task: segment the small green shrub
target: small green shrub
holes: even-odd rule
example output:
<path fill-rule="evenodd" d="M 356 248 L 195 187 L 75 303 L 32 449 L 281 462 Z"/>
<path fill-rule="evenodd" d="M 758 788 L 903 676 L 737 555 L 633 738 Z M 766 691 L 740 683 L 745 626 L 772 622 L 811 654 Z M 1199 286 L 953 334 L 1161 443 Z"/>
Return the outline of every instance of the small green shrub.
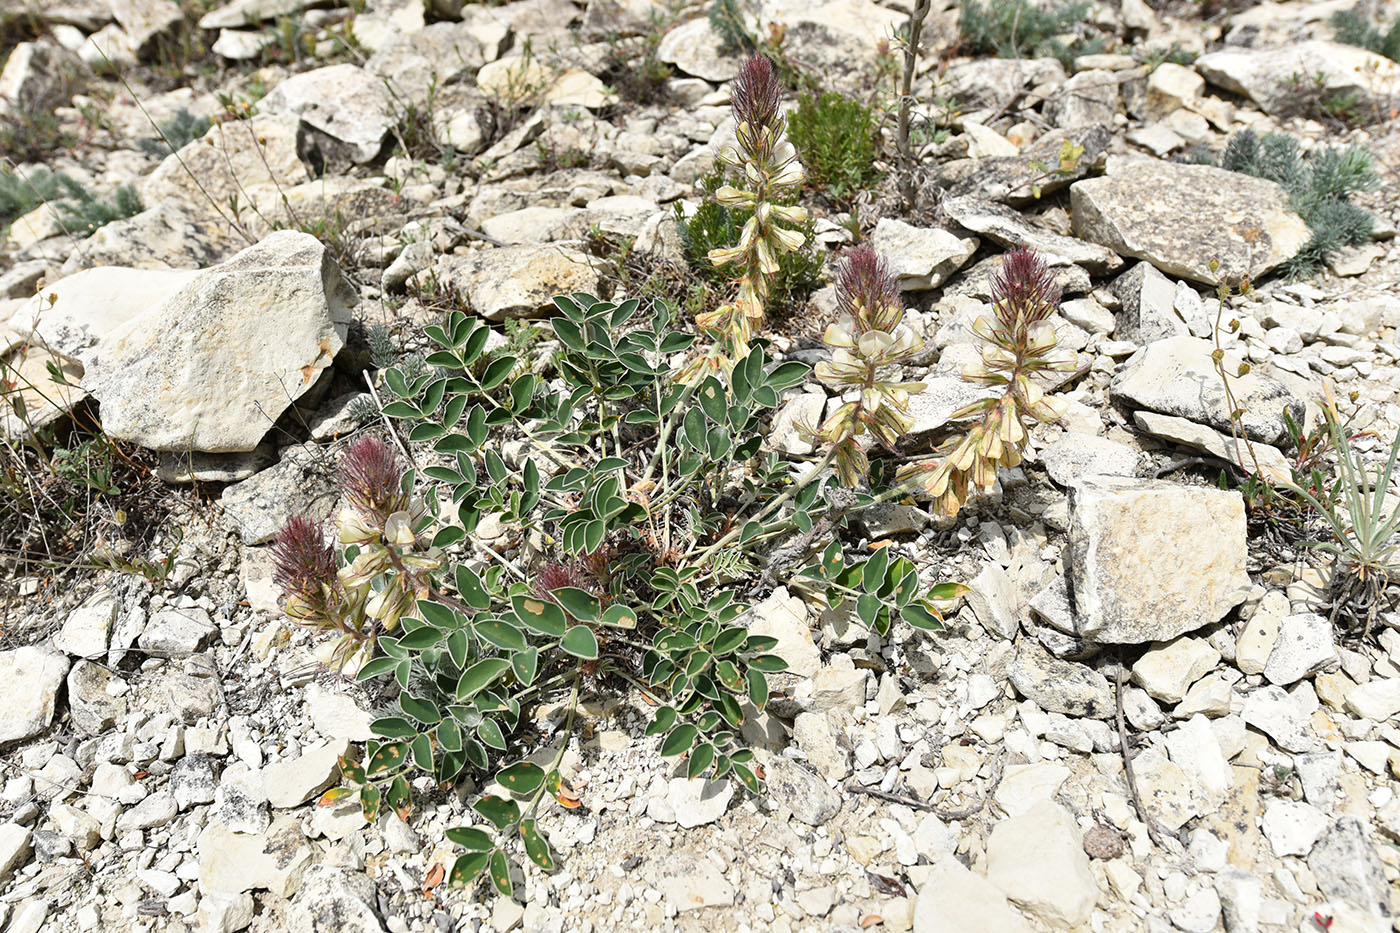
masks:
<path fill-rule="evenodd" d="M 8 167 L 0 167 L 0 224 L 6 224 L 34 209 L 44 202 L 57 200 L 64 194 L 57 174 L 43 168 L 24 174 Z"/>
<path fill-rule="evenodd" d="M 1331 22 L 1335 29 L 1337 41 L 1365 49 L 1400 62 L 1400 15 L 1396 18 L 1384 32 L 1371 23 L 1359 10 L 1355 9 L 1337 12 L 1331 17 Z"/>
<path fill-rule="evenodd" d="M 740 207 L 728 207 L 718 203 L 714 194 L 726 182 L 718 170 L 700 181 L 704 201 L 693 216 L 685 218 L 678 204 L 674 212 L 681 225 L 682 241 L 687 262 L 700 279 L 712 288 L 728 284 L 733 277 L 732 270 L 715 266 L 709 259 L 710 250 L 730 247 L 739 240 L 743 228 L 754 212 Z M 773 276 L 769 301 L 770 312 L 788 310 L 802 303 L 821 283 L 822 258 L 808 249 L 777 254 L 778 272 Z M 811 227 L 809 223 L 800 229 L 810 239 Z"/>
<path fill-rule="evenodd" d="M 962 41 L 970 51 L 993 54 L 1003 58 L 1053 57 L 1068 65 L 1075 56 L 1098 51 L 1103 45 L 1098 41 L 1077 39 L 1067 44 L 1057 37 L 1074 30 L 1083 20 L 1090 7 L 1088 0 L 1075 0 L 1056 7 L 1043 7 L 1029 0 L 963 0 L 959 24 Z"/>
<path fill-rule="evenodd" d="M 5 224 L 45 203 L 53 205 L 61 222 L 68 232 L 76 236 L 87 236 L 105 224 L 134 215 L 143 209 L 133 185 L 125 185 L 117 189 L 110 199 L 99 199 L 80 183 L 65 174 L 42 169 L 24 175 L 12 170 L 0 170 L 0 224 Z"/>
<path fill-rule="evenodd" d="M 54 204 L 67 232 L 84 238 L 106 224 L 139 214 L 143 208 L 135 189 L 130 183 L 117 188 L 109 199 L 99 199 L 79 183 L 60 174 L 60 182 L 68 196 Z"/>
<path fill-rule="evenodd" d="M 1374 222 L 1373 215 L 1348 200 L 1352 194 L 1373 189 L 1378 183 L 1370 154 L 1356 145 L 1343 150 L 1325 148 L 1303 157 L 1296 139 L 1286 134 L 1270 133 L 1261 138 L 1248 129 L 1231 138 L 1219 163 L 1222 168 L 1278 182 L 1288 192 L 1291 206 L 1309 226 L 1312 236 L 1307 245 L 1286 264 L 1284 271 L 1294 278 L 1315 274 L 1341 247 L 1363 243 L 1369 238 Z"/>
<path fill-rule="evenodd" d="M 836 92 L 803 94 L 799 99 L 797 107 L 788 117 L 788 134 L 800 153 L 810 181 L 823 188 L 833 201 L 847 207 L 858 193 L 879 183 L 880 174 L 874 164 L 879 154 L 874 109 Z"/>
<path fill-rule="evenodd" d="M 157 138 L 145 138 L 138 140 L 137 145 L 144 152 L 156 158 L 162 158 L 174 151 L 177 151 L 190 142 L 200 138 L 206 133 L 212 124 L 208 117 L 194 117 L 188 110 L 181 108 L 171 119 L 161 124 Z"/>

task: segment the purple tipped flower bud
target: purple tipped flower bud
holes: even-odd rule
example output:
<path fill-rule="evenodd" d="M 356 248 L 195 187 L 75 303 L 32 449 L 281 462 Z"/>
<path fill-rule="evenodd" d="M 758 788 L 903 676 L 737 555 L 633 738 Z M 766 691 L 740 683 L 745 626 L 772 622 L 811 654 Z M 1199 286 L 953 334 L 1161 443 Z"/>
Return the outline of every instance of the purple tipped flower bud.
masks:
<path fill-rule="evenodd" d="M 755 54 L 741 69 L 733 84 L 731 95 L 733 112 L 737 123 L 746 123 L 755 128 L 771 126 L 777 122 L 781 100 L 782 86 L 771 60 L 762 54 Z"/>
<path fill-rule="evenodd" d="M 885 330 L 897 324 L 903 309 L 896 278 L 889 271 L 887 263 L 871 245 L 863 244 L 850 251 L 841 267 L 836 285 L 836 296 L 839 309 L 866 327 Z"/>
<path fill-rule="evenodd" d="M 356 441 L 345 454 L 340 465 L 341 490 L 349 504 L 363 516 L 381 525 L 393 513 L 407 508 L 408 498 L 402 490 L 403 469 L 394 451 L 381 438 L 369 436 Z"/>
<path fill-rule="evenodd" d="M 333 548 L 326 540 L 319 525 L 305 516 L 295 516 L 289 520 L 277 536 L 271 550 L 274 564 L 274 581 L 287 597 L 297 597 L 309 602 L 319 602 L 323 586 L 336 580 L 336 558 Z"/>
<path fill-rule="evenodd" d="M 1045 320 L 1054 312 L 1060 299 L 1060 287 L 1042 258 L 1030 248 L 1021 246 L 1004 255 L 1001 269 L 993 281 L 993 301 L 1006 319 L 1027 324 Z"/>

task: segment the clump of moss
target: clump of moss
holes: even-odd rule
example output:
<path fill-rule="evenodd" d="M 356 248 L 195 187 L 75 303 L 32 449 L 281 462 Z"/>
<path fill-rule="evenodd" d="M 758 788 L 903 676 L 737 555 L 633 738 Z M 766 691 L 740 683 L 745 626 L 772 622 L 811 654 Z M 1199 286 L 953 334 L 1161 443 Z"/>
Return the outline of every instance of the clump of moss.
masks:
<path fill-rule="evenodd" d="M 1285 265 L 1284 272 L 1294 278 L 1314 274 L 1343 247 L 1360 244 L 1369 238 L 1375 221 L 1372 214 L 1348 200 L 1353 194 L 1374 189 L 1378 183 L 1370 153 L 1354 145 L 1344 149 L 1324 148 L 1304 156 L 1296 139 L 1284 133 L 1270 133 L 1261 138 L 1247 129 L 1231 138 L 1218 164 L 1225 169 L 1275 181 L 1288 192 L 1291 207 L 1308 225 L 1313 236 L 1303 249 Z"/>

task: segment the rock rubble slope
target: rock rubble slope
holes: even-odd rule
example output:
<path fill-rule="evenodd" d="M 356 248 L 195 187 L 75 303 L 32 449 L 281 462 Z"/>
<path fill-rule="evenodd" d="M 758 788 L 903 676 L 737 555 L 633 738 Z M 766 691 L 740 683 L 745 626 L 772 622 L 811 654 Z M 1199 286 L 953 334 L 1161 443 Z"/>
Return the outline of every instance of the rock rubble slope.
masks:
<path fill-rule="evenodd" d="M 451 890 L 441 875 L 459 852 L 443 834 L 466 819 L 463 795 L 419 781 L 409 820 L 387 811 L 370 825 L 353 802 L 316 803 L 366 741 L 387 693 L 328 672 L 317 644 L 283 619 L 266 543 L 291 514 L 332 515 L 336 453 L 366 422 L 378 339 L 413 355 L 448 294 L 494 325 L 493 343 L 534 335 L 557 293 L 636 293 L 628 268 L 684 268 L 683 218 L 695 215 L 721 148 L 734 141 L 729 85 L 744 60 L 713 31 L 703 6 L 645 0 L 375 1 L 15 1 L 1 7 L 0 132 L 28 149 L 46 128 L 65 134 L 43 154 L 0 152 L 7 178 L 60 171 L 104 200 L 130 184 L 141 208 L 85 236 L 48 203 L 0 219 L 0 357 L 6 370 L 5 444 L 94 411 L 111 437 L 159 454 L 157 476 L 187 502 L 158 573 L 86 569 L 64 583 L 11 563 L 0 649 L 0 930 L 407 933 L 505 930 L 1328 931 L 1400 931 L 1400 615 L 1388 606 L 1366 639 L 1334 621 L 1331 566 L 1264 529 L 1236 483 L 1240 466 L 1289 477 L 1292 423 L 1312 427 L 1335 398 L 1370 464 L 1400 427 L 1400 252 L 1396 247 L 1400 64 L 1338 41 L 1327 17 L 1345 6 L 1289 0 L 1205 15 L 1186 4 L 1101 3 L 1081 23 L 1104 47 L 1065 59 L 970 57 L 957 42 L 958 5 L 934 2 L 913 90 L 919 184 L 905 209 L 886 128 L 877 186 L 848 204 L 806 193 L 822 258 L 867 238 L 887 256 L 928 352 L 910 362 L 912 448 L 927 451 L 980 390 L 960 379 L 1004 249 L 1028 243 L 1048 260 L 1066 296 L 1052 326 L 1078 366 L 1055 391 L 1069 404 L 1061 422 L 1036 428 L 1026 460 L 951 524 L 906 501 L 852 516 L 850 544 L 885 547 L 975 591 L 937 635 L 898 627 L 885 637 L 780 585 L 753 609 L 750 630 L 773 636 L 790 669 L 768 710 L 744 726 L 768 777 L 763 794 L 687 777 L 660 756 L 641 694 L 584 704 L 588 728 L 563 761 L 584 806 L 548 815 L 558 871 L 527 869 L 514 900 Z M 1198 162 L 1241 131 L 1293 133 L 1307 150 L 1352 142 L 1372 152 L 1383 183 L 1354 199 L 1376 216 L 1369 239 L 1337 252 L 1313 278 L 1279 276 L 1314 236 L 1283 185 Z M 910 2 L 762 0 L 756 17 L 824 87 L 890 104 L 890 52 Z M 772 333 L 772 354 L 815 363 L 833 300 L 823 288 Z M 813 452 L 798 428 L 840 403 L 814 382 L 785 397 L 769 443 L 789 459 Z M 492 515 L 476 529 L 478 543 L 508 550 L 518 544 Z M 1219 305 L 1214 286 L 1244 277 L 1256 288 Z M 559 726 L 546 703 L 526 730 L 544 739 Z M 129 517 L 110 515 L 99 543 L 112 551 Z M 543 370 L 554 347 L 544 339 L 526 350 Z M 676 277 L 651 290 L 685 303 Z"/>

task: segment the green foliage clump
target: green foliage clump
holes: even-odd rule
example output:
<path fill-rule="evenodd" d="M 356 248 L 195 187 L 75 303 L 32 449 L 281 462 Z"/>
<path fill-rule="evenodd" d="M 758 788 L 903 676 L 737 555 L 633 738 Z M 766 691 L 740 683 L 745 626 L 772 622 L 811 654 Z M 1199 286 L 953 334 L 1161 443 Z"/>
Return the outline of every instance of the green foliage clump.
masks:
<path fill-rule="evenodd" d="M 712 287 L 728 284 L 733 276 L 731 270 L 713 265 L 709 258 L 710 250 L 730 247 L 739 240 L 744 226 L 753 214 L 752 210 L 722 205 L 715 200 L 714 193 L 725 183 L 722 173 L 716 172 L 700 180 L 703 200 L 697 211 L 687 219 L 678 204 L 674 212 L 680 225 L 684 254 L 690 267 L 706 285 Z M 772 278 L 769 299 L 770 312 L 788 310 L 801 303 L 821 285 L 822 257 L 808 249 L 776 254 L 778 270 Z M 809 243 L 812 223 L 808 222 L 801 228 Z"/>
<path fill-rule="evenodd" d="M 881 177 L 874 164 L 878 154 L 875 111 L 856 100 L 834 92 L 804 94 L 787 120 L 789 137 L 800 153 L 809 179 L 822 188 L 837 204 L 848 205 L 858 192 L 873 187 Z"/>
<path fill-rule="evenodd" d="M 162 158 L 174 151 L 177 151 L 190 142 L 200 138 L 208 131 L 212 124 L 207 117 L 196 117 L 182 107 L 173 117 L 159 126 L 159 138 L 146 138 L 138 140 L 137 145 L 144 152 L 156 158 Z"/>
<path fill-rule="evenodd" d="M 1228 170 L 1278 182 L 1288 193 L 1291 207 L 1309 226 L 1313 236 L 1302 250 L 1285 265 L 1285 272 L 1294 278 L 1315 274 L 1340 248 L 1365 242 L 1371 234 L 1374 218 L 1370 213 L 1348 200 L 1352 194 L 1373 189 L 1378 183 L 1370 153 L 1354 145 L 1342 150 L 1325 148 L 1305 156 L 1300 153 L 1297 139 L 1286 134 L 1270 133 L 1261 138 L 1248 129 L 1231 137 L 1219 165 Z"/>
<path fill-rule="evenodd" d="M 62 177 L 46 169 L 40 169 L 24 174 L 10 168 L 0 168 L 0 224 L 5 224 L 30 211 L 47 201 L 53 201 L 63 196 L 63 189 L 58 179 Z"/>
<path fill-rule="evenodd" d="M 712 0 L 708 14 L 709 23 L 712 29 L 721 39 L 723 51 L 730 54 L 751 53 L 757 48 L 757 43 L 745 24 L 745 11 L 741 0 Z"/>
<path fill-rule="evenodd" d="M 134 187 L 129 184 L 118 187 L 109 199 L 99 199 L 82 185 L 64 176 L 60 176 L 60 182 L 66 190 L 67 198 L 56 202 L 55 206 L 66 230 L 76 236 L 87 236 L 106 224 L 129 217 L 141 212 L 142 205 Z"/>
<path fill-rule="evenodd" d="M 1355 9 L 1339 11 L 1332 16 L 1331 22 L 1335 29 L 1337 41 L 1365 49 L 1400 62 L 1400 15 L 1395 19 L 1385 31 L 1372 24 L 1359 10 Z"/>
<path fill-rule="evenodd" d="M 964 44 L 970 51 L 993 54 L 1003 58 L 1053 57 L 1068 65 L 1074 57 L 1098 51 L 1102 44 L 1096 40 L 1090 41 L 1075 40 L 1067 44 L 1057 37 L 1075 30 L 1090 8 L 1089 0 L 1073 0 L 1057 7 L 1043 7 L 1029 0 L 963 0 L 959 22 L 960 33 Z"/>
<path fill-rule="evenodd" d="M 12 170 L 0 170 L 0 223 L 7 223 L 45 203 L 53 204 L 66 231 L 76 236 L 86 236 L 108 223 L 134 215 L 143 209 L 133 185 L 125 185 L 117 189 L 109 199 L 99 199 L 82 184 L 63 173 L 55 173 L 47 169 L 39 169 L 25 175 Z"/>

